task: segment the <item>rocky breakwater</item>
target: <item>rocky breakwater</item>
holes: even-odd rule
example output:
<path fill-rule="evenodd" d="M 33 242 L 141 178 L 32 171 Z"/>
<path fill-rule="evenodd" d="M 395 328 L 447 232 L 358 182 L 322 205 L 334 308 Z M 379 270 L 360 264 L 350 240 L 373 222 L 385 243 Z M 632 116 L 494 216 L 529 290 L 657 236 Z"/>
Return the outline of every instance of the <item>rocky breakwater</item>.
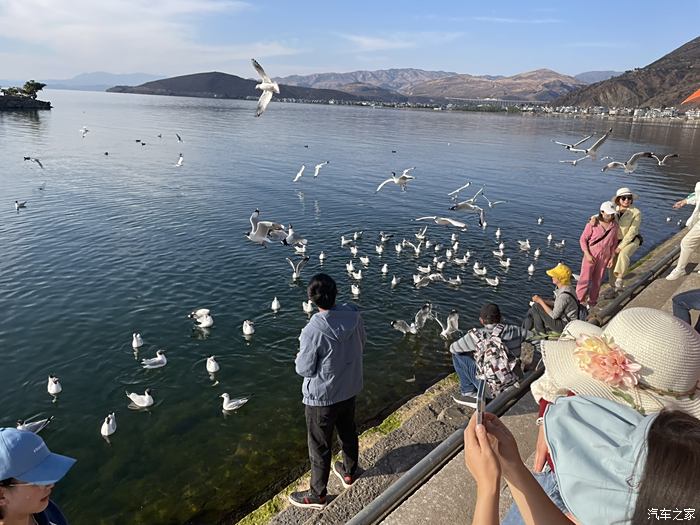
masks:
<path fill-rule="evenodd" d="M 0 111 L 36 110 L 47 110 L 51 109 L 51 103 L 47 101 L 43 101 L 22 96 L 0 96 Z"/>

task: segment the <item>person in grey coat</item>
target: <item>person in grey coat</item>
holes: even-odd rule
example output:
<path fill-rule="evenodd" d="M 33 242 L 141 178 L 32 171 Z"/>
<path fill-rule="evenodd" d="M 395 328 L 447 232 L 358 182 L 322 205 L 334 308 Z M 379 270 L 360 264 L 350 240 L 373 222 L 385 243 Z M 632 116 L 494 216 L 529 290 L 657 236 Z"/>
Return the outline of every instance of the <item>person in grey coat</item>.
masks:
<path fill-rule="evenodd" d="M 336 305 L 337 286 L 334 280 L 326 274 L 318 274 L 310 280 L 307 291 L 308 297 L 318 308 L 319 312 L 313 315 L 299 336 L 300 346 L 295 361 L 296 373 L 303 377 L 302 392 L 306 419 L 309 454 L 311 465 L 311 485 L 309 490 L 291 493 L 288 500 L 295 506 L 320 509 L 326 505 L 327 483 L 331 469 L 333 429 L 337 430 L 344 460 L 335 462 L 332 469 L 346 489 L 354 482 L 358 464 L 359 445 L 355 422 L 355 398 L 363 388 L 363 354 L 366 338 L 362 317 L 357 307 L 349 304 Z"/>

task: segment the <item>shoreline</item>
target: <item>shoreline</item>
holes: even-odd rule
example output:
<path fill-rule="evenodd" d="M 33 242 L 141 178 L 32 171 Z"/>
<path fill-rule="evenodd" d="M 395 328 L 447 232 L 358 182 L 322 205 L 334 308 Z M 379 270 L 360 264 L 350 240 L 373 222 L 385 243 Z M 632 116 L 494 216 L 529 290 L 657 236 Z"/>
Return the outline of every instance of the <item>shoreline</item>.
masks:
<path fill-rule="evenodd" d="M 46 110 L 50 110 L 52 107 L 50 101 L 44 101 L 27 97 L 6 96 L 0 96 L 0 111 L 25 111 Z"/>
<path fill-rule="evenodd" d="M 402 433 L 402 429 L 416 424 L 411 420 L 420 419 L 420 413 L 430 412 L 432 421 L 426 423 L 439 427 L 456 428 L 467 422 L 472 411 L 455 404 L 451 396 L 457 392 L 458 381 L 455 373 L 451 373 L 395 409 L 377 425 L 369 428 L 360 434 L 360 456 L 365 474 L 376 469 L 376 465 L 366 464 L 367 457 L 379 463 L 383 460 L 372 452 L 379 447 L 389 456 L 407 445 L 404 441 L 396 439 L 396 435 Z M 300 488 L 307 488 L 310 475 L 307 465 L 302 475 L 276 492 L 254 510 L 239 519 L 233 517 L 240 514 L 233 512 L 222 519 L 219 523 L 227 525 L 290 525 L 307 521 L 295 521 L 300 515 L 297 508 L 291 507 L 287 501 L 287 494 Z M 676 245 L 687 232 L 685 227 L 659 243 L 632 264 L 628 276 L 629 282 L 643 274 Z M 315 518 L 310 523 L 338 524 L 346 522 L 325 515 L 334 504 L 329 503 L 321 521 L 319 512 L 302 515 Z M 629 300 L 619 306 L 618 312 L 624 308 L 655 281 L 651 280 L 638 288 Z M 339 498 L 351 490 L 344 491 L 335 487 L 333 475 L 329 480 L 329 492 Z M 603 309 L 616 299 L 602 299 L 592 313 L 590 319 L 596 320 L 595 313 Z M 434 430 L 428 433 L 431 443 L 423 443 L 427 452 L 443 441 L 434 441 L 436 434 Z M 360 510 L 378 495 L 375 486 L 370 501 L 355 501 L 353 507 L 359 506 Z M 371 485 L 378 476 L 372 471 L 369 476 Z M 380 489 L 379 493 L 383 492 L 395 479 Z M 601 291 L 605 292 L 609 286 L 606 282 Z M 397 472 L 396 479 L 404 472 Z M 285 516 L 289 512 L 293 516 Z"/>

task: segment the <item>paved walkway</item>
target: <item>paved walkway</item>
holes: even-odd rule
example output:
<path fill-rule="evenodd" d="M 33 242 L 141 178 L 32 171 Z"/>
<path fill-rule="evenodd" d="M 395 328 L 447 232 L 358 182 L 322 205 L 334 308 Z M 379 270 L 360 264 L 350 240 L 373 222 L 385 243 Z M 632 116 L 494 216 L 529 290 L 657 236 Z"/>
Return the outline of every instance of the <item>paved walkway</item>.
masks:
<path fill-rule="evenodd" d="M 440 471 L 389 515 L 382 523 L 388 525 L 408 525 L 429 524 L 433 525 L 466 524 L 470 524 L 475 501 L 475 484 L 464 464 L 463 452 L 454 458 Z M 700 276 L 697 272 L 700 267 L 700 254 L 695 253 L 688 267 L 691 273 L 674 281 L 668 281 L 664 278 L 670 271 L 665 271 L 627 304 L 625 308 L 642 306 L 656 308 L 672 312 L 672 297 L 678 293 L 693 289 L 700 288 Z M 527 395 L 502 418 L 514 434 L 519 445 L 521 456 L 532 462 L 537 431 L 534 422 L 538 410 L 531 395 Z M 501 518 L 505 513 L 512 500 L 505 483 L 501 500 Z M 677 237 L 668 244 L 677 244 L 681 237 Z"/>

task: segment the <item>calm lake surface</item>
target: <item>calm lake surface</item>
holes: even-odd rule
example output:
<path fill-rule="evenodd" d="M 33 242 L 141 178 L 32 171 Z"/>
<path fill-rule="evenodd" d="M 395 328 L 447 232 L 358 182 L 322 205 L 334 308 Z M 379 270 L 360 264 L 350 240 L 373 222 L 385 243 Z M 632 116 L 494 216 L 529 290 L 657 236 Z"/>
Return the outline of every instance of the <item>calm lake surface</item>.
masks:
<path fill-rule="evenodd" d="M 358 300 L 366 323 L 365 388 L 358 401 L 359 418 L 367 423 L 451 371 L 450 356 L 434 322 L 416 337 L 404 337 L 388 325 L 392 319 L 410 319 L 424 301 L 431 301 L 442 317 L 456 307 L 464 330 L 474 325 L 482 302 L 496 301 L 511 320 L 520 320 L 533 293 L 550 294 L 551 282 L 542 271 L 562 259 L 578 270 L 581 258 L 577 242 L 585 220 L 622 185 L 639 193 L 645 243 L 638 256 L 677 230 L 676 220 L 688 218 L 691 210 L 673 211 L 669 206 L 694 188 L 700 165 L 700 130 L 682 125 L 465 113 L 406 111 L 272 103 L 261 119 L 254 118 L 254 102 L 59 91 L 44 93 L 55 109 L 34 114 L 0 113 L 0 302 L 1 426 L 35 414 L 56 417 L 43 435 L 52 450 L 79 458 L 54 495 L 73 524 L 214 523 L 304 465 L 307 454 L 299 378 L 292 367 L 300 330 L 308 320 L 300 305 L 305 298 L 304 281 L 321 269 L 337 278 L 341 301 L 352 301 L 345 265 L 350 251 L 340 247 L 340 236 L 364 229 L 359 252 L 371 257 Z M 467 220 L 469 231 L 460 234 L 460 256 L 468 249 L 473 256 L 464 270 L 448 263 L 446 277 L 461 275 L 464 284 L 458 290 L 439 283 L 417 290 L 410 283 L 417 263 L 428 264 L 433 255 L 396 254 L 392 241 L 381 258 L 374 252 L 379 230 L 415 240 L 416 217 L 436 214 Z M 638 150 L 680 154 L 666 168 L 643 160 L 634 174 L 600 173 L 601 162 L 588 161 L 573 167 L 557 161 L 573 157 L 550 139 L 573 141 L 611 126 L 615 131 L 600 153 L 622 161 Z M 245 239 L 251 213 L 257 206 L 264 219 L 290 223 L 309 240 L 310 261 L 299 283 L 291 282 L 291 249 L 280 245 L 263 249 Z M 487 212 L 488 229 L 480 230 L 475 216 L 450 212 L 447 193 L 470 180 L 465 198 L 483 185 L 489 199 L 509 201 Z M 131 348 L 131 331 L 141 331 L 145 340 L 138 359 L 167 350 L 167 367 L 143 371 Z M 194 330 L 186 315 L 197 307 L 210 307 L 216 325 L 206 334 Z M 416 165 L 407 193 L 390 184 L 375 195 L 376 186 L 391 173 Z M 129 410 L 125 390 L 142 393 L 149 386 L 157 403 L 148 411 Z M 248 404 L 229 416 L 221 414 L 221 393 L 252 396 Z M 530 279 L 525 269 L 534 259 L 519 251 L 515 240 L 527 238 L 543 252 Z M 499 275 L 502 284 L 494 289 L 471 273 L 474 259 L 486 264 L 490 276 Z M 506 272 L 493 255 L 497 226 L 513 264 Z M 98 433 L 104 416 L 115 411 L 118 427 L 109 444 Z M 55 404 L 45 390 L 48 373 L 59 375 L 64 389 Z M 205 372 L 205 357 L 214 353 L 222 366 L 215 386 Z M 446 243 L 452 230 L 432 224 L 428 237 Z M 257 322 L 252 340 L 242 338 L 241 323 L 247 318 Z M 565 250 L 547 246 L 546 235 L 551 232 L 556 240 L 567 239 Z M 308 167 L 300 183 L 291 183 L 302 162 Z M 283 308 L 274 316 L 269 305 L 277 295 Z M 27 209 L 15 213 L 14 199 L 28 200 Z M 23 160 L 24 155 L 40 158 L 45 168 Z M 313 165 L 330 160 L 314 180 Z M 394 290 L 390 285 L 392 273 L 404 279 Z M 317 259 L 321 249 L 328 255 L 322 267 Z M 90 130 L 83 140 L 79 130 L 84 125 Z M 185 165 L 174 166 L 181 152 Z M 379 273 L 386 261 L 390 275 Z"/>

